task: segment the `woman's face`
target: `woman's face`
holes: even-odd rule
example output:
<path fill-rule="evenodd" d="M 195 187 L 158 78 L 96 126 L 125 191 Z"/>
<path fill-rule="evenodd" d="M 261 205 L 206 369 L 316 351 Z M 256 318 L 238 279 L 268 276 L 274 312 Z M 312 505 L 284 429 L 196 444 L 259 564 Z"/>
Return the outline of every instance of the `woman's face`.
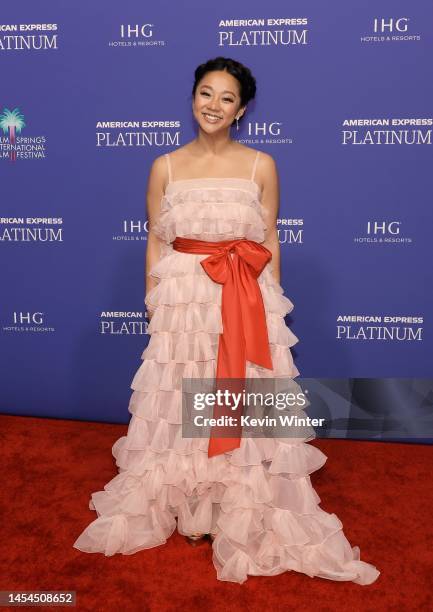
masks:
<path fill-rule="evenodd" d="M 236 78 L 224 70 L 207 72 L 197 85 L 192 108 L 195 119 L 203 130 L 208 133 L 214 133 L 221 130 L 225 130 L 229 129 L 235 117 L 240 117 L 246 108 L 240 109 L 240 85 Z"/>

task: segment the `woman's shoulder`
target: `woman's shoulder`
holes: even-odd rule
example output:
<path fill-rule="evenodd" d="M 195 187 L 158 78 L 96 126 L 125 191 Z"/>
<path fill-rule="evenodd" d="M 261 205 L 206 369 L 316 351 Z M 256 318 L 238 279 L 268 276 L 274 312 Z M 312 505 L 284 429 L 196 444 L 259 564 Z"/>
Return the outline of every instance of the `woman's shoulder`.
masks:
<path fill-rule="evenodd" d="M 153 164 L 158 165 L 167 164 L 167 157 L 170 156 L 170 158 L 174 157 L 181 156 L 185 153 L 187 153 L 189 148 L 188 143 L 187 144 L 177 147 L 176 148 L 161 154 L 154 158 Z"/>
<path fill-rule="evenodd" d="M 165 154 L 161 154 L 153 159 L 149 172 L 149 177 L 151 181 L 159 182 L 163 182 L 167 173 L 167 160 Z"/>
<path fill-rule="evenodd" d="M 189 144 L 189 143 L 161 154 L 154 158 L 151 169 L 151 173 L 156 175 L 162 179 L 164 183 L 164 188 L 171 179 L 170 178 L 173 173 L 173 168 L 178 168 L 190 163 Z"/>
<path fill-rule="evenodd" d="M 270 154 L 262 150 L 247 146 L 243 145 L 247 150 L 248 148 L 252 159 L 257 156 L 257 172 L 260 172 L 266 174 L 267 172 L 276 170 L 276 163 L 274 157 Z"/>
<path fill-rule="evenodd" d="M 167 155 L 174 159 L 179 158 L 181 158 L 190 154 L 192 141 L 190 142 L 185 144 L 177 147 L 161 155 L 161 157 L 163 157 Z"/>
<path fill-rule="evenodd" d="M 258 160 L 261 164 L 268 165 L 275 163 L 274 157 L 268 153 L 260 149 L 239 143 L 240 148 L 241 146 L 245 151 L 244 155 L 248 155 L 252 159 L 258 155 Z"/>

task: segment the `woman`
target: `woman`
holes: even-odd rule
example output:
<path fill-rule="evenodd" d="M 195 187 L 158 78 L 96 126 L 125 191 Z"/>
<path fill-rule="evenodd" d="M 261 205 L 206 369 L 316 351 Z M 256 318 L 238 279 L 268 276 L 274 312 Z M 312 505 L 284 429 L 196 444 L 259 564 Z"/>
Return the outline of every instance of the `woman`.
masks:
<path fill-rule="evenodd" d="M 143 361 L 133 379 L 129 409 L 132 414 L 128 432 L 112 446 L 119 472 L 102 490 L 93 494 L 89 506 L 99 514 L 73 545 L 81 551 L 130 554 L 165 543 L 176 528 L 191 542 L 203 541 L 207 533 L 212 537 L 213 559 L 219 579 L 243 583 L 249 575 L 273 575 L 292 570 L 324 578 L 370 584 L 380 575 L 375 567 L 359 560 L 359 549 L 350 547 L 337 516 L 322 511 L 308 475 L 322 466 L 327 458 L 320 450 L 306 443 L 314 434 L 301 439 L 250 438 L 237 429 L 230 439 L 221 435 L 221 430 L 212 430 L 210 438 L 182 438 L 182 408 L 181 387 L 183 378 L 279 377 L 294 378 L 299 374 L 289 350 L 298 340 L 284 323 L 284 316 L 294 307 L 279 285 L 280 252 L 276 223 L 279 201 L 278 175 L 273 157 L 235 142 L 230 135 L 231 126 L 239 124 L 256 92 L 256 83 L 248 68 L 233 60 L 219 57 L 197 67 L 192 93 L 192 111 L 198 126 L 198 136 L 183 147 L 155 159 L 150 172 L 147 197 L 149 228 L 146 269 L 150 341 L 142 356 Z"/>

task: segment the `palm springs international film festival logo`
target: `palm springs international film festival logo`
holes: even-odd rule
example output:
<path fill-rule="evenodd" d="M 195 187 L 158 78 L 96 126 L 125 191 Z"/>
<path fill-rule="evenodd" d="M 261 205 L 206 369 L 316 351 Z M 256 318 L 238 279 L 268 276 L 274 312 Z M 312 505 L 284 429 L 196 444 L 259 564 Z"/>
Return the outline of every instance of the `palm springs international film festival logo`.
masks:
<path fill-rule="evenodd" d="M 12 109 L 4 108 L 0 116 L 0 159 L 8 159 L 14 163 L 18 158 L 23 159 L 45 158 L 45 136 L 24 137 L 20 135 L 23 128 L 27 126 L 24 120 L 24 115 L 20 113 L 19 108 Z"/>

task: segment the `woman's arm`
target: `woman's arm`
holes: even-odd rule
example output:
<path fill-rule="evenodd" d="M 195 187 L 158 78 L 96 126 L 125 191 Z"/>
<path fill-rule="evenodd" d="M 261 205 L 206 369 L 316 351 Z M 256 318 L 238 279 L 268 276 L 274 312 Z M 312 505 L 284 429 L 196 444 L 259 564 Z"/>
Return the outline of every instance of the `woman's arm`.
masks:
<path fill-rule="evenodd" d="M 159 156 L 154 161 L 150 169 L 146 197 L 146 203 L 148 223 L 148 235 L 146 253 L 146 264 L 145 266 L 146 272 L 145 293 L 146 297 L 153 288 L 158 284 L 158 280 L 148 274 L 152 268 L 160 259 L 162 242 L 153 232 L 153 227 L 156 222 L 159 215 L 161 202 L 164 192 L 164 187 L 167 170 L 163 156 Z M 148 315 L 150 320 L 153 311 L 147 306 Z"/>
<path fill-rule="evenodd" d="M 265 240 L 262 244 L 272 252 L 272 260 L 271 265 L 272 269 L 272 273 L 276 281 L 280 284 L 280 247 L 277 226 L 277 221 L 279 206 L 279 179 L 276 164 L 273 158 L 268 154 L 261 152 L 260 159 L 258 166 L 259 175 L 262 179 L 263 188 L 262 195 L 262 204 L 266 211 L 265 220 L 267 228 Z"/>

